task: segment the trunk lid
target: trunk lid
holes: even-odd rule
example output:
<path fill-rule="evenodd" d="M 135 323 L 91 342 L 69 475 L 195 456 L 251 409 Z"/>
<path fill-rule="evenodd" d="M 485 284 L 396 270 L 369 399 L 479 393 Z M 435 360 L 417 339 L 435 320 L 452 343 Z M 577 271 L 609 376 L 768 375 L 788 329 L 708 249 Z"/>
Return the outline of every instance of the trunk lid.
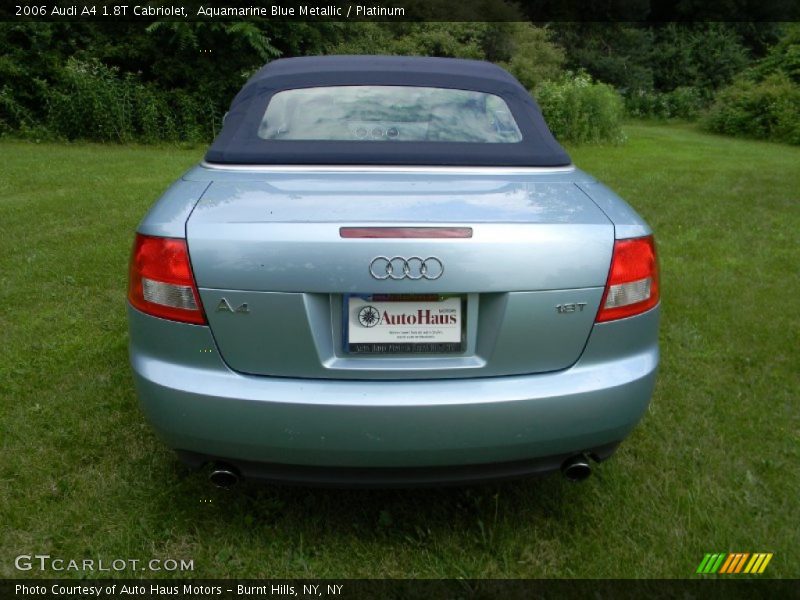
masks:
<path fill-rule="evenodd" d="M 224 359 L 233 369 L 252 374 L 300 377 L 364 378 L 466 377 L 531 373 L 566 368 L 577 360 L 590 332 L 606 280 L 614 242 L 614 227 L 600 209 L 565 175 L 481 175 L 425 173 L 270 173 L 229 174 L 212 182 L 187 222 L 187 238 L 194 274 L 215 339 Z M 464 331 L 461 351 L 424 354 L 362 355 L 350 352 L 347 345 L 349 299 L 349 295 L 419 295 L 461 298 Z M 473 237 L 452 239 L 342 239 L 340 227 L 471 227 Z M 443 269 L 437 278 L 376 278 L 371 266 L 377 257 L 409 259 L 434 257 Z"/>

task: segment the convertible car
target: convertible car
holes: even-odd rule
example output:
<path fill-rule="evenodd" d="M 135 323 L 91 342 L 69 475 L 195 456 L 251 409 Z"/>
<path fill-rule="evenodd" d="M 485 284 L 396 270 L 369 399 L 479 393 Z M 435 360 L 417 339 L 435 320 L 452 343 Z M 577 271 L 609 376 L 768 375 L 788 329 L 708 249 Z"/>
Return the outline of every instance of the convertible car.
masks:
<path fill-rule="evenodd" d="M 155 429 L 186 464 L 207 467 L 215 484 L 228 487 L 243 478 L 314 484 L 389 486 L 456 483 L 560 471 L 571 481 L 588 477 L 592 462 L 608 458 L 641 418 L 651 400 L 658 362 L 659 280 L 654 240 L 650 228 L 630 206 L 591 176 L 577 169 L 551 134 L 533 98 L 509 73 L 491 63 L 452 59 L 359 56 L 293 58 L 273 61 L 253 75 L 234 99 L 222 129 L 203 160 L 169 188 L 139 224 L 130 261 L 128 304 L 131 363 L 140 404 Z"/>

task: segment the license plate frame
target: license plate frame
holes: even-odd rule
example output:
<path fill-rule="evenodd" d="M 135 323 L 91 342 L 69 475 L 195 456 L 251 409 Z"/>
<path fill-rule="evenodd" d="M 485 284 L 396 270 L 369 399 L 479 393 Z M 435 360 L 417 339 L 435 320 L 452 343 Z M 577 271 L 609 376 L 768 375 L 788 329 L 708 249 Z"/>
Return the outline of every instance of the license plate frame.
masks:
<path fill-rule="evenodd" d="M 462 355 L 466 346 L 466 295 L 460 294 L 345 294 L 342 303 L 342 330 L 343 349 L 345 353 L 359 356 L 438 355 Z M 356 318 L 354 312 L 357 308 L 360 312 L 367 304 L 379 310 L 379 315 L 385 309 L 390 310 L 390 317 L 396 317 L 397 309 L 408 303 L 407 310 L 424 311 L 438 309 L 446 309 L 442 312 L 436 311 L 434 320 L 453 314 L 450 310 L 455 308 L 457 323 L 444 324 L 434 323 L 392 325 L 394 334 L 388 332 L 385 323 L 380 324 L 384 331 L 373 331 L 374 335 L 365 336 L 363 329 L 358 336 L 350 334 Z M 383 332 L 387 335 L 387 340 L 373 340 L 375 335 L 380 336 Z M 437 335 L 431 331 L 441 331 L 442 335 Z M 423 318 L 433 318 L 424 313 Z"/>

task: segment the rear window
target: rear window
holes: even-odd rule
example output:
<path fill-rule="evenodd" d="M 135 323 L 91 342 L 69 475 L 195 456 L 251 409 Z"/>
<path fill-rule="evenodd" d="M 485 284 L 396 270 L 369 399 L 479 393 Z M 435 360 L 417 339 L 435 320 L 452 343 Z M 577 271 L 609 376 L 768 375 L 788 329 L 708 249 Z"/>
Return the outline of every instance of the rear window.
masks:
<path fill-rule="evenodd" d="M 267 140 L 284 140 L 417 142 L 516 143 L 522 141 L 522 134 L 505 101 L 496 95 L 475 91 L 431 87 L 354 85 L 303 88 L 281 91 L 272 96 L 259 126 L 258 137 Z"/>

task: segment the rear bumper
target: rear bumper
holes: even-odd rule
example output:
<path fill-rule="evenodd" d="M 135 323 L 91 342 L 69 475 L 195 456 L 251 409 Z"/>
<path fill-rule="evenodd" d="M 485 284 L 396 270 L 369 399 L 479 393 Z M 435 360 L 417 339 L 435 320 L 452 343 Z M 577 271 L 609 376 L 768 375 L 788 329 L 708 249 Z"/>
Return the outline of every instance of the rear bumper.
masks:
<path fill-rule="evenodd" d="M 565 460 L 571 457 L 574 453 L 532 458 L 507 462 L 448 466 L 396 467 L 355 467 L 291 465 L 233 459 L 180 450 L 176 451 L 182 462 L 193 468 L 199 468 L 206 464 L 223 464 L 247 479 L 264 481 L 317 486 L 375 487 L 436 486 L 457 485 L 546 474 L 560 469 Z M 610 457 L 616 450 L 618 443 L 612 443 L 600 447 L 587 449 L 586 453 L 595 461 L 600 462 Z"/>
<path fill-rule="evenodd" d="M 652 394 L 658 361 L 658 307 L 640 316 L 595 326 L 581 359 L 569 369 L 545 374 L 488 378 L 402 381 L 297 379 L 243 375 L 229 369 L 218 355 L 209 328 L 170 322 L 147 316 L 128 306 L 131 333 L 130 357 L 141 407 L 161 437 L 191 463 L 209 458 L 228 460 L 248 474 L 269 478 L 296 479 L 281 465 L 290 465 L 307 474 L 299 480 L 326 478 L 316 468 L 344 475 L 333 479 L 347 480 L 358 469 L 427 470 L 435 479 L 447 480 L 444 470 L 493 472 L 538 472 L 556 469 L 562 459 L 576 452 L 596 450 L 607 457 L 643 416 Z"/>

